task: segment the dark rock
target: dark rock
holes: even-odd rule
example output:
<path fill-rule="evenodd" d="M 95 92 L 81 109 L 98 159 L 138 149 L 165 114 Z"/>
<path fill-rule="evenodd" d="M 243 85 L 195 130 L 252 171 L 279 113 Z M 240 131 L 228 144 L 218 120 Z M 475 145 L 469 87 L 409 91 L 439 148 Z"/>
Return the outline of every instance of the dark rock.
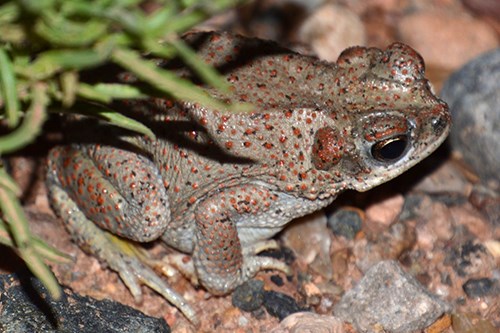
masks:
<path fill-rule="evenodd" d="M 43 285 L 36 278 L 21 276 L 21 282 L 15 274 L 1 274 L 0 279 L 0 331 L 17 333 L 28 332 L 107 332 L 171 332 L 165 320 L 147 316 L 135 309 L 110 300 L 104 300 L 100 301 L 74 293 L 66 288 L 60 300 L 52 299 Z"/>
<path fill-rule="evenodd" d="M 259 280 L 249 280 L 236 288 L 232 294 L 232 305 L 244 311 L 249 312 L 255 311 L 262 306 L 263 302 L 264 294 L 263 295 L 264 289 L 263 290 L 264 283 Z"/>
<path fill-rule="evenodd" d="M 349 209 L 339 209 L 328 217 L 328 221 L 327 224 L 334 234 L 344 237 L 348 239 L 353 239 L 357 233 L 361 230 L 362 224 L 362 220 L 357 211 Z"/>
<path fill-rule="evenodd" d="M 264 306 L 271 316 L 278 317 L 280 321 L 289 315 L 298 312 L 307 311 L 307 309 L 301 308 L 298 304 L 295 299 L 285 294 L 273 291 L 264 291 Z"/>
<path fill-rule="evenodd" d="M 475 273 L 478 269 L 477 267 L 481 265 L 482 258 L 486 255 L 486 249 L 482 244 L 471 241 L 468 241 L 452 249 L 449 254 L 445 260 L 445 264 L 452 266 L 459 276 L 464 277 L 470 274 Z"/>
<path fill-rule="evenodd" d="M 443 86 L 442 97 L 450 106 L 454 125 L 450 136 L 453 147 L 462 153 L 464 159 L 478 174 L 484 180 L 493 180 L 500 183 L 500 175 L 497 168 L 500 163 L 500 112 L 497 112 L 500 108 L 500 47 L 473 60 L 452 75 Z"/>
<path fill-rule="evenodd" d="M 382 261 L 371 268 L 360 281 L 356 287 L 348 291 L 334 309 L 335 316 L 352 323 L 361 332 L 373 332 L 376 327 L 389 332 L 408 333 L 423 330 L 451 308 L 448 304 L 429 292 L 412 276 L 403 271 L 396 261 Z"/>
<path fill-rule="evenodd" d="M 424 198 L 422 195 L 418 194 L 410 194 L 405 197 L 405 200 L 403 206 L 402 211 L 399 218 L 400 221 L 404 221 L 408 220 L 413 219 L 419 216 L 419 215 L 418 211 L 421 205 Z"/>
<path fill-rule="evenodd" d="M 280 287 L 284 285 L 284 282 L 282 278 L 280 277 L 282 276 L 276 275 L 272 275 L 270 278 L 271 281 L 278 286 L 280 286 Z"/>
<path fill-rule="evenodd" d="M 470 279 L 463 285 L 463 289 L 469 298 L 481 297 L 486 296 L 493 293 L 496 288 L 495 287 L 496 284 L 494 280 L 487 278 L 480 278 L 478 279 Z"/>

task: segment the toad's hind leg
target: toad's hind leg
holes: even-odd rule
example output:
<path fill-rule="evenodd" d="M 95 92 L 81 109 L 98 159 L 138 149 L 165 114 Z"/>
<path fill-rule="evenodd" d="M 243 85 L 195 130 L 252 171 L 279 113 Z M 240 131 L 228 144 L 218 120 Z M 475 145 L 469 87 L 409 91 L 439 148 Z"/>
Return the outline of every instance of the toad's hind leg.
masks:
<path fill-rule="evenodd" d="M 118 273 L 136 299 L 140 301 L 142 294 L 139 283 L 143 283 L 159 293 L 182 312 L 191 322 L 198 322 L 194 310 L 150 268 L 135 255 L 133 243 L 119 238 L 100 228 L 112 229 L 117 226 L 119 229 L 111 231 L 136 241 L 146 241 L 157 238 L 162 234 L 168 223 L 169 214 L 168 203 L 162 207 L 153 202 L 160 200 L 157 195 L 164 195 L 164 189 L 158 189 L 160 185 L 147 185 L 141 177 L 142 171 L 154 175 L 153 165 L 143 160 L 138 160 L 138 156 L 132 153 L 123 151 L 120 154 L 122 161 L 109 155 L 116 153 L 115 149 L 85 152 L 69 147 L 57 147 L 50 152 L 48 165 L 47 180 L 51 202 L 56 212 L 63 220 L 72 237 L 83 249 L 92 254 Z M 113 179 L 114 170 L 109 166 L 113 164 L 124 169 L 124 163 L 128 163 L 135 175 L 126 184 L 115 187 L 112 181 L 108 181 L 109 176 Z M 141 194 L 133 193 L 131 199 L 125 199 L 121 194 L 122 186 L 129 186 L 132 192 L 137 189 Z M 158 209 L 145 208 L 151 200 Z M 142 184 L 130 187 L 130 184 L 141 180 Z M 122 173 L 122 181 L 127 177 Z M 131 225 L 132 231 L 126 229 Z M 161 200 L 167 200 L 165 195 Z M 135 216 L 135 221 L 129 218 Z"/>
<path fill-rule="evenodd" d="M 230 292 L 239 285 L 254 276 L 259 270 L 274 269 L 290 274 L 290 269 L 286 264 L 274 258 L 257 256 L 257 253 L 267 249 L 276 247 L 276 243 L 271 241 L 257 242 L 251 245 L 247 244 L 243 247 L 238 230 L 237 221 L 243 216 L 260 216 L 272 218 L 271 214 L 265 214 L 277 203 L 278 197 L 266 188 L 251 184 L 231 187 L 216 193 L 202 201 L 197 208 L 195 216 L 196 222 L 196 239 L 193 254 L 193 261 L 199 281 L 207 290 L 214 294 L 224 294 Z"/>

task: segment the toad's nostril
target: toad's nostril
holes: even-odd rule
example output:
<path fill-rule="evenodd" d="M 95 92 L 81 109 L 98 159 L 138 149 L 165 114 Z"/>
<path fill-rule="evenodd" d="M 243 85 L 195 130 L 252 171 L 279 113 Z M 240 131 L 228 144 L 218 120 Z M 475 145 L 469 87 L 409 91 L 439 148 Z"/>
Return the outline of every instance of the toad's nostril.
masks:
<path fill-rule="evenodd" d="M 435 134 L 438 135 L 440 134 L 444 131 L 447 126 L 448 122 L 441 116 L 437 116 L 439 117 L 433 117 L 431 120 L 431 125 Z"/>

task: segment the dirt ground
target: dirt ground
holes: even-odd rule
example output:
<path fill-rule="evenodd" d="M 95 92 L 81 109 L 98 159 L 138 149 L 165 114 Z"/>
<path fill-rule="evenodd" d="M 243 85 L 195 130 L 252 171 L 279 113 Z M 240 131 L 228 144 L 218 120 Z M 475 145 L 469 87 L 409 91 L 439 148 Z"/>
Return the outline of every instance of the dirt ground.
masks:
<path fill-rule="evenodd" d="M 344 291 L 350 289 L 363 276 L 363 268 L 381 259 L 396 259 L 427 288 L 455 306 L 453 316 L 435 324 L 433 332 L 486 332 L 482 330 L 468 331 L 459 325 L 464 321 L 488 322 L 493 327 L 500 328 L 500 295 L 498 288 L 500 253 L 500 210 L 499 189 L 483 186 L 480 180 L 449 146 L 444 146 L 426 161 L 403 176 L 367 193 L 345 193 L 327 211 L 327 215 L 341 208 L 355 210 L 362 219 L 362 226 L 353 239 L 335 235 L 330 229 L 325 229 L 322 237 L 329 237 L 330 245 L 325 257 L 306 258 L 296 254 L 292 267 L 295 275 L 289 280 L 279 272 L 260 272 L 256 278 L 264 281 L 266 289 L 282 292 L 293 297 L 302 305 L 324 314 L 330 313 Z M 485 36 L 467 39 L 464 33 L 449 32 L 449 46 L 459 45 L 454 53 L 460 53 L 460 47 L 477 50 L 498 47 L 500 24 L 495 18 L 500 6 L 486 10 L 478 4 L 489 1 L 440 0 L 436 1 L 331 1 L 327 3 L 349 10 L 337 22 L 327 8 L 300 10 L 299 1 L 266 0 L 245 8 L 225 13 L 207 23 L 204 28 L 228 29 L 241 33 L 275 39 L 284 44 L 300 42 L 304 35 L 312 36 L 303 26 L 313 24 L 314 36 L 309 39 L 310 45 L 300 46 L 319 54 L 335 53 L 334 46 L 360 41 L 367 45 L 383 47 L 395 40 L 403 40 L 421 51 L 428 65 L 428 74 L 438 90 L 449 74 L 475 55 L 463 52 L 444 61 L 433 50 L 442 42 L 440 33 L 432 33 L 435 15 L 452 22 L 469 19 L 470 29 L 487 30 L 496 40 L 477 41 Z M 149 315 L 163 317 L 176 332 L 268 332 L 279 324 L 279 320 L 263 311 L 247 313 L 231 305 L 231 295 L 214 298 L 201 288 L 195 287 L 177 272 L 166 279 L 194 307 L 202 321 L 201 327 L 195 330 L 177 310 L 152 291 L 144 287 L 144 298 L 141 304 L 137 304 L 116 274 L 100 265 L 98 261 L 88 256 L 72 243 L 61 222 L 51 211 L 43 181 L 44 159 L 49 148 L 62 140 L 56 123 L 49 123 L 47 136 L 10 160 L 15 177 L 25 190 L 23 199 L 32 230 L 50 244 L 74 257 L 73 263 L 65 265 L 51 265 L 60 282 L 77 292 L 100 299 L 110 298 L 138 309 Z M 469 297 L 464 290 L 464 283 L 479 278 L 496 279 L 498 289 L 479 297 Z M 352 14 L 354 19 L 344 24 L 354 28 L 359 20 L 361 32 L 348 38 L 341 32 L 338 40 L 330 41 L 329 36 Z M 292 228 L 277 236 L 277 240 L 295 250 L 301 246 L 293 241 L 293 232 L 319 232 L 306 227 L 297 231 Z M 175 251 L 160 244 L 149 244 L 148 249 L 152 257 L 159 258 Z M 414 36 L 410 33 L 412 25 L 418 28 Z M 347 325 L 343 328 L 348 332 L 355 332 Z M 283 283 L 274 283 L 280 277 Z"/>

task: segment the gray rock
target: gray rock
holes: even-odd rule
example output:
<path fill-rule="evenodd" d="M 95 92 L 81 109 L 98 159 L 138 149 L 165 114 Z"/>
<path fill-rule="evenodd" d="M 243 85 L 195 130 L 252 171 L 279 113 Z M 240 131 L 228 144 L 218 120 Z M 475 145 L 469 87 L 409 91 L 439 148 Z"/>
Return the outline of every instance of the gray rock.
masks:
<path fill-rule="evenodd" d="M 261 307 L 263 303 L 264 293 L 264 282 L 259 280 L 252 279 L 244 283 L 235 289 L 232 295 L 232 303 L 235 307 L 239 308 L 244 311 L 249 312 L 254 311 Z"/>
<path fill-rule="evenodd" d="M 359 332 L 378 332 L 382 331 L 394 333 L 407 333 L 419 331 L 430 325 L 444 313 L 452 309 L 448 304 L 429 292 L 412 276 L 408 274 L 394 261 L 382 261 L 374 266 L 368 271 L 355 288 L 348 291 L 334 309 L 335 316 L 353 324 Z"/>
<path fill-rule="evenodd" d="M 354 239 L 355 235 L 361 230 L 362 224 L 362 219 L 358 212 L 354 210 L 350 209 L 339 209 L 328 217 L 327 225 L 333 232 L 336 235 L 342 236 L 348 239 Z"/>
<path fill-rule="evenodd" d="M 89 297 L 84 297 L 73 293 L 65 288 L 61 299 L 57 301 L 51 298 L 47 291 L 37 279 L 22 276 L 20 280 L 15 274 L 0 274 L 0 332 L 24 333 L 61 332 L 67 333 L 80 332 L 92 332 L 115 333 L 122 332 L 138 332 L 143 333 L 152 332 L 169 333 L 170 329 L 164 320 L 147 316 L 137 310 L 113 301 L 107 300 L 98 301 Z"/>
<path fill-rule="evenodd" d="M 500 183 L 500 175 L 498 167 L 500 163 L 500 47 L 473 60 L 456 72 L 445 82 L 442 92 L 442 98 L 449 104 L 452 113 L 453 125 L 450 136 L 453 147 L 461 153 L 465 161 L 470 164 L 483 180 Z"/>

